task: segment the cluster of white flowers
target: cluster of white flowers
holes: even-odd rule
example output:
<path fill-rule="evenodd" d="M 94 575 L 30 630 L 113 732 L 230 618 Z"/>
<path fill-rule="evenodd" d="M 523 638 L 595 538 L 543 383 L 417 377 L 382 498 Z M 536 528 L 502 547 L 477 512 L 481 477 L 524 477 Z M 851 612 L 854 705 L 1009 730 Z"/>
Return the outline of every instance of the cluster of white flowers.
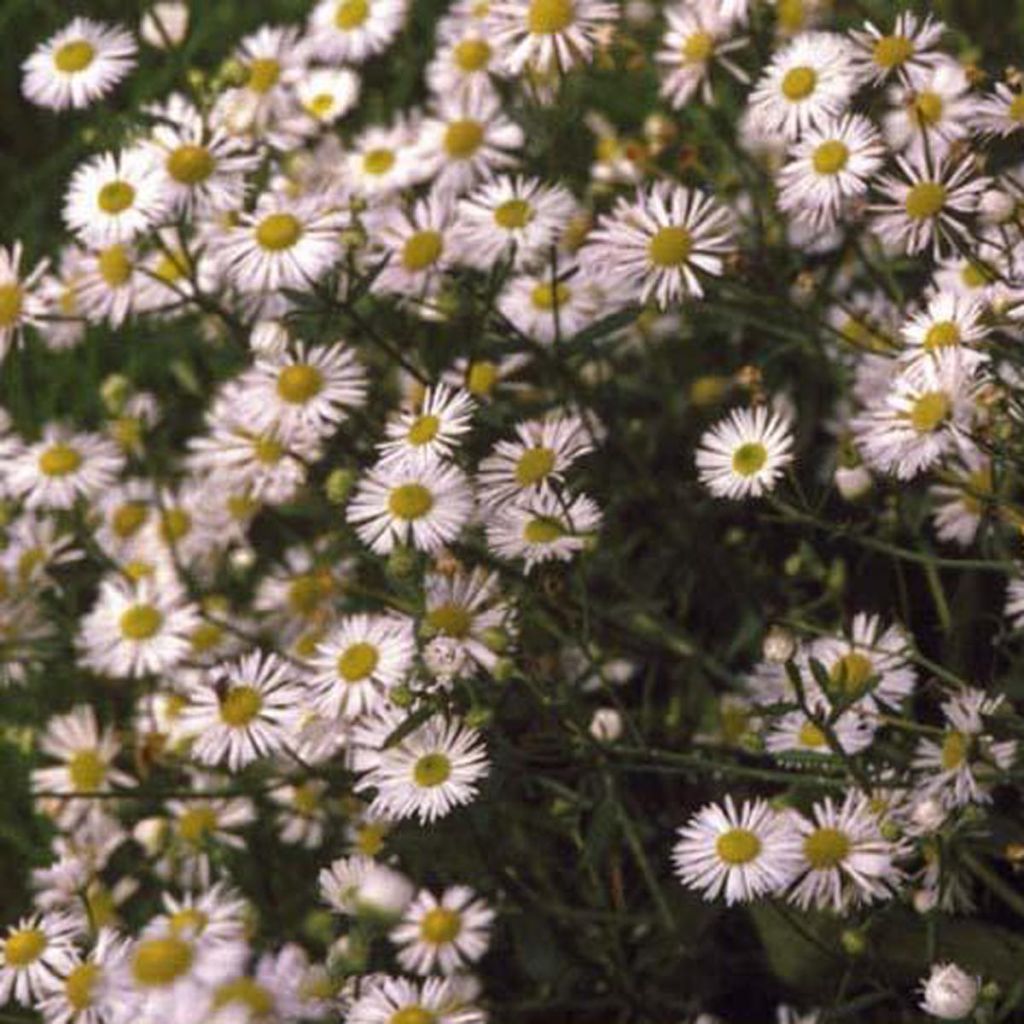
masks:
<path fill-rule="evenodd" d="M 688 312 L 723 305 L 763 325 L 765 357 L 691 402 L 699 414 L 728 394 L 747 393 L 678 458 L 677 473 L 717 499 L 764 499 L 781 522 L 815 521 L 796 475 L 816 429 L 769 367 L 777 329 L 823 347 L 843 386 L 830 408 L 827 480 L 850 505 L 876 489 L 921 485 L 937 542 L 971 549 L 994 522 L 1023 523 L 1001 446 L 1020 419 L 1019 370 L 1005 349 L 1020 342 L 1024 295 L 1021 170 L 993 152 L 1024 126 L 1019 75 L 981 90 L 978 75 L 944 50 L 944 25 L 909 13 L 844 31 L 830 31 L 825 1 L 675 0 L 662 11 L 598 0 L 457 0 L 438 20 L 421 103 L 382 115 L 374 62 L 386 64 L 416 15 L 408 0 L 318 0 L 303 25 L 265 25 L 238 41 L 224 65 L 140 109 L 116 148 L 83 157 L 59 202 L 67 243 L 33 264 L 20 241 L 0 249 L 0 357 L 16 361 L 26 338 L 58 355 L 106 330 L 124 350 L 87 426 L 59 413 L 33 431 L 0 410 L 0 485 L 7 539 L 0 558 L 3 681 L 24 683 L 69 636 L 74 670 L 118 693 L 120 720 L 78 692 L 42 729 L 32 781 L 37 806 L 56 826 L 52 865 L 34 872 L 34 910 L 0 940 L 0 997 L 37 1010 L 47 1024 L 114 1024 L 130 1018 L 184 1024 L 265 1024 L 344 1018 L 352 1024 L 482 1024 L 487 1000 L 475 969 L 489 949 L 499 892 L 482 896 L 454 877 L 422 888 L 387 839 L 470 811 L 495 774 L 478 688 L 508 679 L 529 624 L 529 595 L 560 570 L 576 571 L 597 543 L 605 515 L 579 481 L 613 436 L 585 399 L 605 371 L 600 345 L 640 346 L 679 330 Z M 726 796 L 692 813 L 670 856 L 682 884 L 729 905 L 769 899 L 842 915 L 903 899 L 921 912 L 970 910 L 974 888 L 946 841 L 975 824 L 1019 753 L 998 722 L 1011 710 L 1005 697 L 938 671 L 927 682 L 939 719 L 917 721 L 923 663 L 907 628 L 859 610 L 842 631 L 768 637 L 763 658 L 719 704 L 720 727 L 707 741 L 824 788 L 820 795 Z M 599 139 L 585 190 L 556 172 L 558 138 L 531 139 L 573 75 L 609 53 L 630 19 L 646 34 L 665 106 L 633 146 L 594 112 L 583 122 Z M 24 60 L 21 91 L 30 103 L 59 112 L 100 102 L 134 72 L 141 45 L 172 51 L 189 38 L 189 6 L 165 1 L 147 11 L 138 31 L 77 16 Z M 316 960 L 297 942 L 255 943 L 254 909 L 229 868 L 266 820 L 282 845 L 321 852 L 320 902 L 332 912 L 327 953 Z M 684 113 L 725 121 L 723 90 L 743 105 L 720 139 L 744 173 L 712 191 L 707 177 L 654 166 Z M 217 357 L 175 364 L 180 393 L 144 387 L 133 374 L 135 346 L 160 345 L 187 319 Z M 744 255 L 770 232 L 799 259 L 788 296 L 758 294 Z M 939 1018 L 967 1017 L 981 984 L 954 965 L 935 965 L 921 1005 Z M 580 740 L 609 758 L 627 727 L 622 708 L 590 704 Z M 134 932 L 123 924 L 141 885 L 120 853 L 131 845 L 161 886 L 160 904 Z M 560 638 L 564 675 L 607 691 L 613 666 L 595 666 L 587 640 Z M 95 573 L 66 618 L 52 613 L 69 571 Z M 894 727 L 914 735 L 901 762 L 867 758 Z M 1007 630 L 1024 626 L 1024 574 L 1006 596 Z M 770 24 L 773 49 L 760 63 L 751 38 Z M 153 767 L 177 784 L 147 796 Z M 325 849 L 345 822 L 343 856 Z M 817 1021 L 783 1006 L 780 1021 Z M 431 345 L 409 343 L 409 324 Z"/>

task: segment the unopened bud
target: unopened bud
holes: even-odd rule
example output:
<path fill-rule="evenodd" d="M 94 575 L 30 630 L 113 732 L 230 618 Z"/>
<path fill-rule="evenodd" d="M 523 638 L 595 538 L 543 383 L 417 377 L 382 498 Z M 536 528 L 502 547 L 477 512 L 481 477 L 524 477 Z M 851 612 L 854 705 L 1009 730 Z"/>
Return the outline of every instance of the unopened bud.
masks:
<path fill-rule="evenodd" d="M 593 715 L 589 727 L 589 731 L 592 737 L 601 742 L 610 743 L 619 739 L 623 731 L 623 722 L 621 714 L 614 708 L 604 707 L 596 710 Z"/>
<path fill-rule="evenodd" d="M 790 631 L 778 626 L 772 626 L 764 638 L 762 649 L 763 657 L 770 662 L 782 664 L 792 659 L 796 652 L 796 640 Z"/>
<path fill-rule="evenodd" d="M 356 481 L 356 473 L 350 469 L 340 468 L 329 473 L 324 485 L 324 490 L 328 501 L 335 505 L 343 505 L 347 500 Z"/>
<path fill-rule="evenodd" d="M 140 25 L 140 35 L 144 42 L 155 48 L 162 49 L 180 46 L 187 34 L 189 23 L 189 6 L 180 0 L 164 0 L 154 4 L 150 10 L 144 13 Z"/>

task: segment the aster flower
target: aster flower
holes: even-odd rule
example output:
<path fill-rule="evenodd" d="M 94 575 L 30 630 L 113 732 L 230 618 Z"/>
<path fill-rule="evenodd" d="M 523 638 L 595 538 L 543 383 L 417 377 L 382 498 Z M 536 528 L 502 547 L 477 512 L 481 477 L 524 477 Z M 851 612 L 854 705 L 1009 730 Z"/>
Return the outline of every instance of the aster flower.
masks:
<path fill-rule="evenodd" d="M 897 76 L 912 86 L 919 77 L 931 70 L 943 56 L 934 49 L 946 29 L 943 23 L 929 16 L 922 18 L 912 12 L 904 11 L 896 15 L 891 33 L 885 34 L 870 21 L 865 22 L 863 29 L 850 31 L 854 45 L 852 55 L 855 67 L 859 75 L 874 83 L 880 82 L 892 76 Z"/>
<path fill-rule="evenodd" d="M 588 536 L 596 532 L 601 525 L 601 514 L 597 505 L 587 495 L 563 496 L 550 491 L 542 491 L 522 498 L 519 502 L 498 507 L 486 525 L 488 547 L 500 558 L 523 561 L 525 573 L 545 561 L 568 561 L 585 548 Z"/>
<path fill-rule="evenodd" d="M 398 961 L 406 971 L 425 976 L 436 970 L 448 975 L 464 970 L 482 957 L 489 947 L 491 923 L 495 914 L 469 887 L 458 885 L 447 888 L 439 898 L 427 890 L 422 890 L 407 908 L 401 922 L 388 935 L 398 949 Z"/>
<path fill-rule="evenodd" d="M 786 418 L 769 410 L 765 405 L 750 409 L 738 409 L 703 435 L 695 458 L 701 482 L 717 497 L 740 499 L 750 496 L 759 497 L 773 489 L 779 477 L 792 461 L 792 427 Z"/>
<path fill-rule="evenodd" d="M 728 56 L 748 45 L 746 37 L 732 38 L 733 23 L 713 7 L 701 7 L 682 2 L 666 9 L 667 27 L 656 59 L 662 74 L 660 92 L 675 109 L 682 109 L 699 89 L 703 103 L 712 103 L 711 69 L 718 64 L 740 83 L 748 84 L 749 76 Z"/>

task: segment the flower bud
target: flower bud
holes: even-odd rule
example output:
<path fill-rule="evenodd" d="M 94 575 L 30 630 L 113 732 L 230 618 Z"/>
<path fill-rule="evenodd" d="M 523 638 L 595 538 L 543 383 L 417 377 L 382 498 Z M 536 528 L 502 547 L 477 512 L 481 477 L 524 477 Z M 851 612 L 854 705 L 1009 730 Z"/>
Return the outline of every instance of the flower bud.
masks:
<path fill-rule="evenodd" d="M 100 392 L 101 398 L 108 413 L 114 417 L 120 415 L 129 396 L 132 386 L 130 380 L 122 374 L 111 374 L 102 381 Z"/>
<path fill-rule="evenodd" d="M 151 9 L 144 13 L 140 25 L 140 35 L 144 42 L 155 48 L 162 49 L 180 46 L 186 37 L 189 24 L 189 9 L 187 4 L 181 0 L 164 0 L 153 5 Z"/>
<path fill-rule="evenodd" d="M 596 710 L 593 715 L 589 727 L 590 734 L 598 741 L 609 743 L 614 742 L 621 737 L 623 730 L 623 722 L 621 714 L 615 709 L 610 707 L 603 707 Z"/>
<path fill-rule="evenodd" d="M 324 485 L 324 491 L 328 501 L 335 505 L 341 505 L 345 504 L 356 481 L 356 474 L 352 469 L 338 468 L 329 474 Z"/>
<path fill-rule="evenodd" d="M 412 883 L 401 873 L 383 865 L 376 864 L 368 872 L 359 886 L 359 890 L 356 902 L 361 913 L 377 918 L 397 918 L 401 915 L 412 898 L 414 891 Z"/>
<path fill-rule="evenodd" d="M 870 492 L 873 485 L 873 481 L 870 471 L 862 465 L 854 467 L 838 466 L 835 471 L 834 479 L 837 490 L 844 499 L 851 502 L 858 501 Z"/>
<path fill-rule="evenodd" d="M 969 1017 L 977 1003 L 980 989 L 980 979 L 969 975 L 954 963 L 933 965 L 929 976 L 923 984 L 923 998 L 920 1005 L 929 1014 L 943 1020 L 960 1020 Z"/>
<path fill-rule="evenodd" d="M 865 951 L 867 947 L 867 939 L 865 934 L 861 929 L 845 929 L 841 934 L 840 938 L 843 949 L 849 956 L 854 957 L 862 955 Z"/>
<path fill-rule="evenodd" d="M 280 321 L 272 320 L 261 320 L 254 325 L 250 336 L 250 346 L 255 353 L 262 355 L 278 355 L 283 353 L 287 348 L 289 337 L 287 329 Z"/>
<path fill-rule="evenodd" d="M 779 626 L 773 626 L 765 636 L 762 649 L 763 657 L 770 662 L 782 664 L 790 660 L 796 654 L 796 641 L 791 632 Z"/>

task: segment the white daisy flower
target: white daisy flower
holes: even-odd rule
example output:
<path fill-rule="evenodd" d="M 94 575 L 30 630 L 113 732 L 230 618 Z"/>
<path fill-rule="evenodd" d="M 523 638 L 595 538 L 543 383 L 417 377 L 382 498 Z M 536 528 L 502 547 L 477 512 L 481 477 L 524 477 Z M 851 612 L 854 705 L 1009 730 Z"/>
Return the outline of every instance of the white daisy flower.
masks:
<path fill-rule="evenodd" d="M 460 389 L 454 389 L 442 383 L 426 389 L 416 409 L 407 410 L 392 418 L 386 426 L 387 441 L 377 445 L 380 455 L 379 465 L 383 467 L 398 461 L 410 459 L 426 462 L 435 462 L 442 458 L 451 458 L 461 441 L 462 436 L 470 430 L 475 403 L 469 393 Z"/>
<path fill-rule="evenodd" d="M 490 268 L 508 255 L 514 255 L 514 264 L 518 269 L 546 258 L 564 230 L 576 209 L 576 202 L 566 188 L 560 185 L 548 185 L 535 178 L 502 177 L 476 189 L 459 203 L 457 225 L 454 232 L 454 242 L 459 254 L 459 261 L 469 266 Z"/>
<path fill-rule="evenodd" d="M 342 118 L 356 106 L 360 91 L 360 78 L 348 68 L 317 68 L 304 75 L 295 86 L 296 95 L 303 112 L 316 128 L 333 124 Z"/>
<path fill-rule="evenodd" d="M 414 156 L 419 127 L 419 121 L 398 118 L 392 126 L 368 125 L 353 141 L 345 158 L 345 180 L 357 195 L 373 199 L 385 197 L 409 185 L 424 180 L 423 168 L 417 165 Z"/>
<path fill-rule="evenodd" d="M 338 212 L 322 197 L 307 197 L 293 200 L 265 193 L 253 213 L 240 213 L 237 224 L 215 243 L 215 253 L 230 281 L 243 292 L 270 292 L 285 288 L 307 291 L 332 268 L 342 254 L 340 231 L 346 225 L 347 217 Z"/>
<path fill-rule="evenodd" d="M 718 277 L 723 271 L 723 256 L 733 248 L 733 222 L 731 213 L 708 196 L 662 180 L 639 192 L 633 201 L 621 196 L 610 213 L 602 217 L 580 252 L 581 264 L 600 282 L 606 282 L 612 294 L 633 297 L 644 303 L 653 297 L 661 308 L 686 297 L 701 297 L 704 292 L 696 272 Z"/>
<path fill-rule="evenodd" d="M 308 659 L 310 667 L 310 696 L 317 711 L 329 718 L 355 718 L 384 706 L 389 690 L 404 682 L 412 664 L 416 649 L 409 621 L 388 615 L 359 615 L 344 617 L 317 647 L 316 654 Z"/>
<path fill-rule="evenodd" d="M 811 819 L 794 814 L 792 820 L 800 835 L 801 875 L 789 898 L 804 910 L 813 907 L 843 913 L 854 907 L 889 898 L 902 879 L 902 874 L 893 861 L 903 850 L 883 838 L 877 817 L 871 809 L 869 798 L 858 791 L 849 791 L 838 809 L 830 796 L 813 806 Z"/>
<path fill-rule="evenodd" d="M 915 79 L 914 87 L 898 86 L 891 90 L 890 100 L 893 108 L 883 118 L 883 127 L 888 144 L 895 150 L 910 150 L 923 154 L 927 152 L 933 159 L 942 159 L 948 154 L 952 146 L 974 132 L 977 101 L 971 93 L 971 85 L 965 69 L 951 59 L 945 59 Z"/>
<path fill-rule="evenodd" d="M 110 92 L 134 68 L 137 46 L 131 33 L 120 27 L 77 16 L 32 53 L 23 63 L 22 93 L 31 103 L 57 110 L 85 107 Z"/>
<path fill-rule="evenodd" d="M 601 524 L 601 514 L 597 505 L 586 495 L 576 495 L 570 498 L 550 491 L 542 491 L 523 499 L 521 503 L 509 504 L 496 508 L 486 524 L 487 545 L 498 557 L 509 560 L 523 560 L 525 573 L 545 561 L 569 561 L 586 547 L 589 536 L 597 532 Z"/>
<path fill-rule="evenodd" d="M 787 466 L 792 462 L 793 437 L 791 424 L 787 418 L 762 405 L 751 409 L 736 409 L 702 436 L 695 460 L 701 482 L 716 496 L 736 500 L 752 496 L 759 497 L 771 491 Z"/>
<path fill-rule="evenodd" d="M 408 907 L 400 924 L 389 933 L 390 940 L 398 947 L 397 957 L 402 969 L 414 974 L 428 975 L 437 970 L 448 976 L 466 969 L 486 954 L 490 941 L 490 929 L 495 913 L 473 890 L 461 884 L 446 888 L 439 898 L 428 890 L 422 890 Z"/>
<path fill-rule="evenodd" d="M 713 100 L 711 69 L 717 63 L 742 84 L 749 84 L 749 75 L 728 56 L 749 44 L 745 37 L 731 38 L 734 23 L 714 8 L 695 6 L 684 1 L 666 9 L 666 30 L 656 57 L 662 75 L 660 91 L 674 109 L 683 109 L 699 88 L 703 103 L 710 104 Z"/>
<path fill-rule="evenodd" d="M 392 745 L 385 747 L 385 742 L 400 722 L 388 717 L 367 724 L 360 734 L 360 742 L 365 748 L 360 766 L 364 773 L 354 786 L 358 792 L 374 790 L 375 795 L 369 812 L 397 819 L 416 816 L 422 824 L 428 824 L 475 799 L 480 781 L 489 773 L 489 761 L 479 733 L 455 720 L 447 721 L 439 716 L 434 716 Z"/>
<path fill-rule="evenodd" d="M 489 4 L 485 28 L 501 58 L 505 70 L 512 75 L 518 75 L 530 67 L 541 73 L 567 71 L 576 65 L 590 60 L 602 24 L 615 22 L 619 13 L 616 5 L 602 0 L 493 0 Z"/>
<path fill-rule="evenodd" d="M 875 84 L 895 75 L 911 86 L 922 75 L 928 73 L 944 56 L 935 49 L 945 30 L 944 24 L 928 15 L 922 19 L 912 12 L 901 12 L 896 16 L 891 34 L 886 35 L 871 22 L 865 22 L 863 29 L 849 32 L 854 44 L 852 57 L 858 75 Z"/>
<path fill-rule="evenodd" d="M 405 23 L 407 7 L 406 0 L 323 0 L 314 8 L 309 20 L 309 41 L 316 57 L 330 64 L 346 63 L 359 64 L 388 48 Z"/>
<path fill-rule="evenodd" d="M 764 134 L 778 134 L 791 141 L 796 139 L 809 128 L 818 128 L 844 114 L 858 82 L 851 65 L 849 42 L 844 37 L 829 32 L 808 32 L 797 36 L 776 53 L 754 88 L 749 101 L 750 115 Z"/>
<path fill-rule="evenodd" d="M 605 303 L 605 292 L 588 272 L 571 263 L 562 263 L 554 275 L 549 267 L 532 274 L 515 275 L 508 280 L 498 300 L 499 311 L 517 331 L 529 338 L 547 344 L 570 339 L 597 320 Z"/>
<path fill-rule="evenodd" d="M 88 245 L 99 248 L 130 241 L 157 223 L 166 214 L 169 196 L 161 175 L 150 154 L 140 146 L 118 154 L 104 153 L 92 158 L 77 168 L 69 185 L 63 212 L 65 223 Z"/>
<path fill-rule="evenodd" d="M 925 1012 L 938 1019 L 958 1021 L 966 1020 L 971 1017 L 981 995 L 981 981 L 979 977 L 970 975 L 954 963 L 937 963 L 932 965 L 928 976 L 922 986 L 922 999 L 919 1005 Z"/>
<path fill-rule="evenodd" d="M 113 327 L 119 327 L 129 315 L 140 310 L 147 283 L 137 252 L 128 245 L 117 243 L 86 254 L 82 258 L 76 291 L 77 311 L 91 323 L 106 321 Z"/>
<path fill-rule="evenodd" d="M 933 507 L 932 512 L 936 533 L 940 540 L 967 548 L 974 542 L 984 517 L 994 497 L 994 481 L 991 461 L 979 451 L 969 449 L 960 454 L 958 459 L 944 467 L 948 474 L 945 482 L 933 485 L 929 490 Z"/>
<path fill-rule="evenodd" d="M 129 941 L 108 927 L 101 927 L 97 933 L 95 943 L 88 956 L 84 957 L 76 951 L 74 964 L 60 980 L 59 984 L 38 1003 L 37 1009 L 47 1024 L 104 1024 L 130 1001 L 132 989 L 124 983 L 123 967 Z"/>
<path fill-rule="evenodd" d="M 883 200 L 872 207 L 875 215 L 873 227 L 883 242 L 912 255 L 930 248 L 935 256 L 969 242 L 969 231 L 965 222 L 976 210 L 979 197 L 989 184 L 989 179 L 974 176 L 973 161 L 965 160 L 957 164 L 947 159 L 934 168 L 924 155 L 911 154 L 896 159 L 900 175 L 882 175 L 877 182 Z"/>
<path fill-rule="evenodd" d="M 912 315 L 901 330 L 902 338 L 911 349 L 906 355 L 913 360 L 943 349 L 958 348 L 964 367 L 972 367 L 985 360 L 985 354 L 975 350 L 975 346 L 989 335 L 991 329 L 984 321 L 984 307 L 976 298 L 947 292 L 938 292 L 931 297 L 925 310 Z"/>
<path fill-rule="evenodd" d="M 18 342 L 25 326 L 43 327 L 42 317 L 48 313 L 47 305 L 39 287 L 49 262 L 41 259 L 25 277 L 21 277 L 22 244 L 16 241 L 10 249 L 0 246 L 0 360 Z"/>
<path fill-rule="evenodd" d="M 245 848 L 245 841 L 237 832 L 257 819 L 252 800 L 246 797 L 190 798 L 170 800 L 166 803 L 167 817 L 171 830 L 169 847 L 157 868 L 176 877 L 182 886 L 207 890 L 211 883 L 212 868 L 210 854 L 218 845 L 238 850 Z M 221 785 L 221 780 L 212 777 L 196 775 L 190 787 L 199 791 L 214 789 Z M 197 936 L 198 926 L 187 926 L 181 934 Z M 219 948 L 231 947 L 232 943 L 216 943 Z M 173 932 L 178 929 L 171 921 L 167 928 Z"/>
<path fill-rule="evenodd" d="M 435 58 L 427 65 L 426 78 L 431 92 L 436 96 L 451 97 L 457 101 L 475 101 L 493 91 L 492 75 L 497 71 L 498 57 L 481 26 L 470 21 L 456 19 L 459 33 L 450 39 L 445 39 L 439 25 L 437 37 L 440 43 Z"/>
<path fill-rule="evenodd" d="M 78 641 L 82 663 L 94 671 L 116 677 L 136 677 L 164 672 L 176 666 L 189 655 L 188 633 L 195 628 L 199 620 L 197 611 L 175 586 L 144 579 L 134 584 L 120 578 L 107 578 L 101 582 L 98 597 L 91 611 L 82 618 Z"/>
<path fill-rule="evenodd" d="M 301 846 L 306 849 L 317 849 L 323 842 L 331 808 L 324 798 L 328 795 L 327 781 L 320 779 L 309 779 L 300 783 L 283 785 L 269 792 L 270 799 L 279 807 L 275 819 L 280 840 L 285 844 Z"/>
<path fill-rule="evenodd" d="M 1011 88 L 1007 83 L 997 82 L 995 86 L 994 92 L 980 99 L 975 114 L 975 128 L 980 132 L 1000 135 L 1006 137 L 1024 128 L 1024 93 L 1017 87 Z"/>
<path fill-rule="evenodd" d="M 0 941 L 0 1003 L 7 1003 L 12 1000 L 26 1007 L 32 1007 L 59 983 L 59 979 L 75 967 L 75 952 L 72 943 L 79 929 L 72 918 L 57 914 L 37 914 L 19 920 L 18 924 L 10 926 L 4 939 Z"/>
<path fill-rule="evenodd" d="M 856 114 L 848 114 L 835 121 L 807 130 L 791 149 L 788 161 L 778 174 L 779 208 L 809 222 L 818 230 L 834 225 L 851 199 L 858 199 L 866 194 L 870 180 L 885 161 L 885 149 L 877 131 L 866 117 Z"/>
<path fill-rule="evenodd" d="M 188 691 L 188 704 L 182 715 L 182 726 L 196 735 L 190 752 L 201 764 L 210 765 L 226 762 L 230 771 L 235 772 L 256 760 L 274 755 L 285 749 L 292 734 L 306 692 L 304 682 L 290 665 L 275 655 L 253 652 L 233 662 L 221 665 L 210 671 Z"/>
<path fill-rule="evenodd" d="M 455 540 L 473 512 L 473 496 L 466 475 L 455 466 L 441 463 L 416 463 L 404 461 L 374 467 L 362 481 L 347 508 L 347 520 L 356 527 L 361 540 L 379 554 L 388 554 L 396 545 L 405 544 L 421 550 L 434 551 Z"/>
<path fill-rule="evenodd" d="M 808 717 L 801 709 L 781 715 L 772 722 L 765 736 L 765 748 L 770 754 L 783 755 L 790 753 L 813 754 L 828 757 L 835 756 L 835 752 L 826 733 L 817 722 Z M 834 740 L 845 754 L 855 754 L 869 747 L 873 740 L 876 728 L 873 721 L 854 711 L 847 711 L 830 722 Z"/>
<path fill-rule="evenodd" d="M 775 811 L 763 800 L 742 803 L 738 810 L 728 794 L 722 806 L 710 803 L 694 815 L 686 826 L 681 828 L 672 856 L 676 873 L 684 885 L 699 890 L 707 901 L 723 895 L 727 904 L 752 901 L 762 897 L 781 893 L 791 882 L 799 865 L 799 842 L 790 817 Z"/>

